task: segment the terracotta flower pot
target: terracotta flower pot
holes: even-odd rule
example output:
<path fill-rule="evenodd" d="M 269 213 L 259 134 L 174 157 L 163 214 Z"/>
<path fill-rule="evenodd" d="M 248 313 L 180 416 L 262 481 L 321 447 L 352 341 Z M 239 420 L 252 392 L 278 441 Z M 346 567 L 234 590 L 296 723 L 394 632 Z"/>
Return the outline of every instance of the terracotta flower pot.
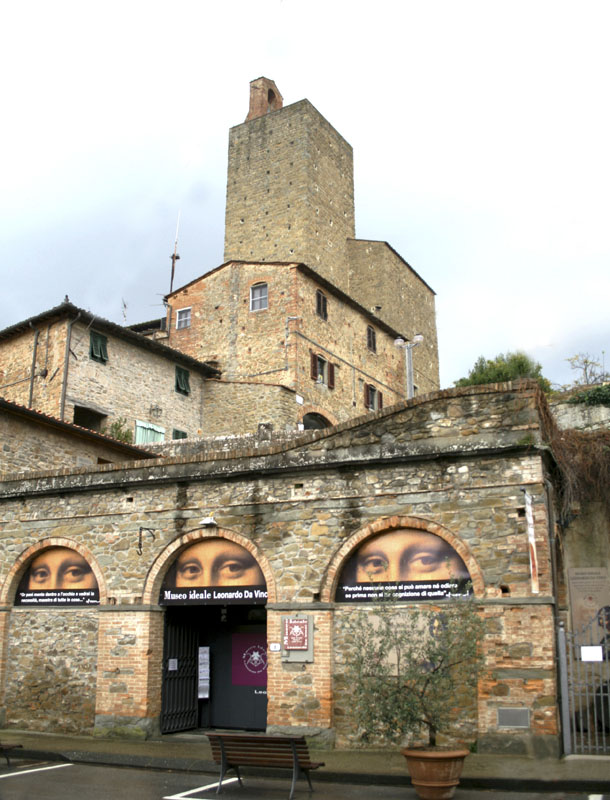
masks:
<path fill-rule="evenodd" d="M 405 756 L 412 784 L 421 800 L 447 800 L 453 796 L 461 774 L 464 760 L 469 751 L 462 749 L 456 750 L 405 748 L 400 751 Z"/>

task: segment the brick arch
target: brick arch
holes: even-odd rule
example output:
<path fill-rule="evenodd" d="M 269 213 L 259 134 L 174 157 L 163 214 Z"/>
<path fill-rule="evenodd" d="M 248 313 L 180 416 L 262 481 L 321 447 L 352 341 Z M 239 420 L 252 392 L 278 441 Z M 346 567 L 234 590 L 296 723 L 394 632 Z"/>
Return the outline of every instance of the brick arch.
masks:
<path fill-rule="evenodd" d="M 8 574 L 0 591 L 0 605 L 13 605 L 16 591 L 19 583 L 30 562 L 39 552 L 54 547 L 64 547 L 75 551 L 85 559 L 92 569 L 98 584 L 100 604 L 108 603 L 108 593 L 105 579 L 96 559 L 87 547 L 73 540 L 62 537 L 51 537 L 33 544 L 17 557 Z"/>
<path fill-rule="evenodd" d="M 323 407 L 311 404 L 309 404 L 301 407 L 297 422 L 302 423 L 303 419 L 306 414 L 313 413 L 319 414 L 329 420 L 330 424 L 333 426 L 339 425 L 339 421 L 336 416 Z"/>
<path fill-rule="evenodd" d="M 276 586 L 274 576 L 267 559 L 257 546 L 245 537 L 231 530 L 222 528 L 211 528 L 206 527 L 189 531 L 176 539 L 168 545 L 156 559 L 150 569 L 145 582 L 142 601 L 146 604 L 157 604 L 162 583 L 168 570 L 181 550 L 187 546 L 199 541 L 212 538 L 223 538 L 234 542 L 250 552 L 257 562 L 264 576 L 266 582 L 268 595 L 267 602 L 276 602 Z"/>
<path fill-rule="evenodd" d="M 345 563 L 359 544 L 371 536 L 400 528 L 410 528 L 427 532 L 438 536 L 446 541 L 461 557 L 469 571 L 475 596 L 480 597 L 484 594 L 484 581 L 481 569 L 471 552 L 464 542 L 448 529 L 437 523 L 422 518 L 407 516 L 394 516 L 379 519 L 365 526 L 350 536 L 336 552 L 328 566 L 321 590 L 321 601 L 326 602 L 333 602 L 339 576 Z"/>

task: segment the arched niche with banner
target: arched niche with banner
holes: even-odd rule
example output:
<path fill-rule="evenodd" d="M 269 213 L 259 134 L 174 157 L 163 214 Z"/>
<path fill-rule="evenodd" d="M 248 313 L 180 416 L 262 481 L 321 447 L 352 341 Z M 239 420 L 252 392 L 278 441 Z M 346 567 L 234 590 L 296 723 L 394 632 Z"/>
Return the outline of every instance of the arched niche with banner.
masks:
<path fill-rule="evenodd" d="M 391 594 L 397 599 L 414 602 L 439 599 L 454 593 L 479 593 L 482 589 L 482 577 L 467 549 L 453 534 L 435 523 L 413 517 L 395 517 L 376 521 L 352 536 L 341 548 L 333 560 L 328 574 L 336 578 L 324 588 L 328 598 L 340 603 L 375 602 Z"/>
<path fill-rule="evenodd" d="M 100 597 L 98 581 L 91 565 L 87 559 L 73 548 L 62 545 L 43 548 L 33 554 L 18 584 L 14 600 L 14 606 L 53 606 L 62 607 L 100 604 Z"/>

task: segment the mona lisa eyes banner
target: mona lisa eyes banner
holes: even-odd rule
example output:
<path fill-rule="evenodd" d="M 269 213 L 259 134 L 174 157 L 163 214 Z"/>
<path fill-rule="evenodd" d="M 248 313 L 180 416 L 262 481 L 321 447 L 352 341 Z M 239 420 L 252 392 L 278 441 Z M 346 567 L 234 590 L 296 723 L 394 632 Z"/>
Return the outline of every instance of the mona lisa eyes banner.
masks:
<path fill-rule="evenodd" d="M 412 601 L 440 599 L 454 593 L 470 593 L 470 574 L 460 555 L 443 538 L 427 532 L 414 529 L 396 529 L 378 535 L 364 541 L 346 562 L 339 579 L 335 597 L 336 602 L 369 602 L 381 600 L 388 597 L 399 600 Z"/>
<path fill-rule="evenodd" d="M 32 559 L 20 582 L 15 599 L 15 605 L 60 606 L 99 604 L 99 590 L 97 580 L 88 562 L 78 553 L 70 548 L 60 547 L 52 547 L 41 552 Z"/>
<path fill-rule="evenodd" d="M 216 604 L 226 605 L 235 604 L 265 604 L 267 600 L 266 583 L 262 572 L 254 557 L 243 547 L 229 540 L 220 538 L 208 538 L 192 544 L 179 554 L 167 573 L 160 593 L 159 604 L 164 605 Z"/>

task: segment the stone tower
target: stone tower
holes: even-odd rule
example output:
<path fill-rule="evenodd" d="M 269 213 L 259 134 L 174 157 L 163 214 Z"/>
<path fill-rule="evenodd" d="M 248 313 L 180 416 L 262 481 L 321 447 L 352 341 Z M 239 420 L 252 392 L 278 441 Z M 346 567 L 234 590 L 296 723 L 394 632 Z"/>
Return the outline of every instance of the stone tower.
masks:
<path fill-rule="evenodd" d="M 225 229 L 225 260 L 303 262 L 348 293 L 347 240 L 355 236 L 352 148 L 306 99 L 283 108 L 281 95 L 273 82 L 264 77 L 250 83 L 250 108 L 246 121 L 230 129 Z"/>

